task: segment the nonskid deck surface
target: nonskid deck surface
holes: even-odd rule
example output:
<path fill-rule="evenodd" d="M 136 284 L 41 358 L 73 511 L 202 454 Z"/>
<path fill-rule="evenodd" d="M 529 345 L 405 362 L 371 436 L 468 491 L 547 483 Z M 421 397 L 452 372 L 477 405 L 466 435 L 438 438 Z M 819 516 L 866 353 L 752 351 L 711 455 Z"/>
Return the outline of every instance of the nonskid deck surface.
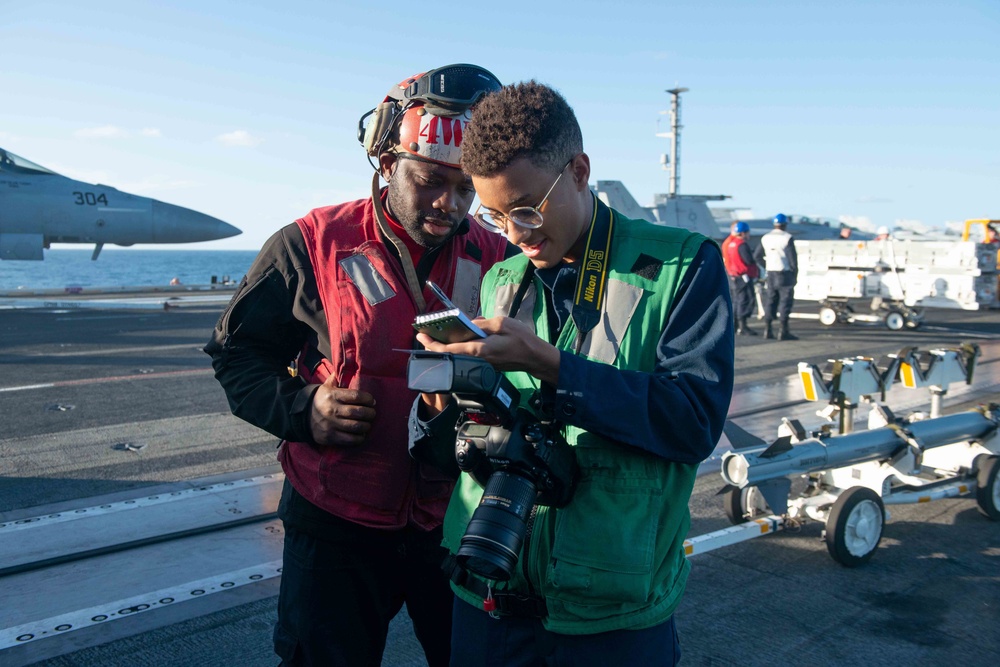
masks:
<path fill-rule="evenodd" d="M 0 583 L 5 591 L 0 613 L 0 661 L 4 664 L 230 664 L 235 655 L 245 665 L 271 665 L 269 630 L 280 573 L 281 527 L 273 515 L 283 476 L 273 462 L 274 439 L 232 418 L 199 348 L 219 313 L 208 307 L 137 315 L 113 309 L 64 312 L 16 311 L 0 333 L 0 361 L 6 370 L 0 383 L 0 400 L 11 423 L 0 437 L 4 465 L 0 485 Z M 985 634 L 972 643 L 973 664 L 996 662 L 1000 647 L 989 628 L 996 627 L 1000 528 L 977 515 L 974 500 L 958 499 L 895 509 L 878 554 L 866 568 L 845 571 L 827 557 L 817 526 L 699 556 L 678 619 L 686 663 L 778 664 L 822 644 L 828 657 L 809 655 L 812 663 L 866 660 L 864 649 L 877 643 L 856 619 L 866 618 L 890 628 L 908 624 L 916 631 L 883 635 L 877 654 L 893 660 L 930 661 L 980 627 Z M 878 329 L 829 329 L 805 322 L 798 325 L 799 342 L 738 339 L 738 388 L 730 412 L 730 419 L 763 439 L 772 439 L 782 416 L 816 426 L 818 404 L 805 404 L 793 375 L 795 362 L 898 350 L 908 343 L 926 348 L 974 340 L 984 348 L 973 387 L 951 387 L 945 408 L 1000 398 L 997 329 L 987 317 L 932 322 L 915 338 Z M 703 467 L 691 504 L 692 536 L 724 527 L 717 459 L 725 443 Z M 394 622 L 384 665 L 422 664 L 419 650 L 403 614 Z M 724 630 L 727 635 L 780 632 L 787 640 L 752 657 L 711 640 Z M 886 401 L 898 414 L 927 407 L 925 392 L 894 388 Z M 928 581 L 922 569 L 953 582 L 950 588 Z M 934 627 L 910 611 L 919 608 L 934 612 Z M 784 620 L 784 628 L 760 622 L 772 616 Z M 44 323 L 39 336 L 28 331 Z"/>
<path fill-rule="evenodd" d="M 5 521 L 0 526 L 0 576 L 5 592 L 5 604 L 0 612 L 0 652 L 8 648 L 33 660 L 62 653 L 69 634 L 103 626 L 168 607 L 177 608 L 220 592 L 248 587 L 239 600 L 273 596 L 273 586 L 260 586 L 281 575 L 281 527 L 274 513 L 283 480 L 281 472 L 264 470 L 251 477 L 230 475 L 189 484 L 166 485 L 146 495 L 124 494 L 94 498 L 50 508 L 44 514 Z M 231 599 L 213 600 L 206 609 L 223 609 L 234 603 Z M 156 627 L 160 620 L 151 613 L 140 627 Z M 205 614 L 205 604 L 190 614 Z M 104 633 L 119 633 L 128 629 L 113 628 Z"/>

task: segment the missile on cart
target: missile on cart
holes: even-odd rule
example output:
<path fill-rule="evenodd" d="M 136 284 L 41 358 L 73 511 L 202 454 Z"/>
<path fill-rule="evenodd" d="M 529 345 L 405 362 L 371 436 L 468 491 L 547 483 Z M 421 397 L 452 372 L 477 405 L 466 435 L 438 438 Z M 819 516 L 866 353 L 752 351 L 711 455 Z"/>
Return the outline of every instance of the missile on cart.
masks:
<path fill-rule="evenodd" d="M 996 433 L 998 425 L 998 414 L 993 412 L 970 411 L 921 421 L 823 438 L 810 438 L 793 445 L 788 437 L 781 438 L 765 449 L 751 452 L 744 450 L 727 452 L 722 459 L 722 475 L 727 484 L 737 487 L 760 486 L 764 490 L 770 480 L 844 467 L 864 462 L 888 459 L 907 448 L 923 450 L 965 441 L 984 441 Z"/>

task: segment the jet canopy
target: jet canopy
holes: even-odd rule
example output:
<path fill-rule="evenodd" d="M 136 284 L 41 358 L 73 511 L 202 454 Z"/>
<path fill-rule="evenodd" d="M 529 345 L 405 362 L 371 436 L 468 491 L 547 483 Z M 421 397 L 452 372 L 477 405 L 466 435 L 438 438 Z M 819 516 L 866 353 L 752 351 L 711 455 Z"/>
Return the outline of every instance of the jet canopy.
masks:
<path fill-rule="evenodd" d="M 0 172 L 30 174 L 55 174 L 55 172 L 5 150 L 0 147 Z"/>

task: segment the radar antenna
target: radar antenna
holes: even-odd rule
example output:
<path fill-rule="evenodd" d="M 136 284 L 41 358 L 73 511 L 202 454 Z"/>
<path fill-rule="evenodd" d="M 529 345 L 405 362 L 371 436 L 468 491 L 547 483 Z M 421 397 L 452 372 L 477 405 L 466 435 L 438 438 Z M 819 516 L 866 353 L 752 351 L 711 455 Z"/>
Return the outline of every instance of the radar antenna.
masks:
<path fill-rule="evenodd" d="M 663 114 L 669 113 L 671 121 L 671 132 L 656 133 L 657 136 L 671 139 L 671 153 L 669 159 L 669 182 L 668 197 L 673 198 L 677 196 L 679 188 L 680 158 L 679 150 L 680 142 L 680 105 L 680 94 L 690 90 L 684 87 L 676 87 L 665 91 L 672 95 L 671 108 L 669 112 L 664 111 Z"/>

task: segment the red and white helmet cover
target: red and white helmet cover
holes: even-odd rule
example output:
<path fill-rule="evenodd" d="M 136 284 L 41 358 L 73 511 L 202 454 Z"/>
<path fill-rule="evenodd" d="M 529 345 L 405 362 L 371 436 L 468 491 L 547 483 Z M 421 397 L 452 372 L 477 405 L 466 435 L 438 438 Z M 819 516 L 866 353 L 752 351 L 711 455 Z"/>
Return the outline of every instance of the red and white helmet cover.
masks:
<path fill-rule="evenodd" d="M 464 131 L 471 118 L 471 109 L 457 115 L 439 116 L 430 113 L 422 104 L 407 108 L 398 124 L 398 143 L 393 152 L 405 152 L 418 158 L 460 169 L 461 147 Z"/>

